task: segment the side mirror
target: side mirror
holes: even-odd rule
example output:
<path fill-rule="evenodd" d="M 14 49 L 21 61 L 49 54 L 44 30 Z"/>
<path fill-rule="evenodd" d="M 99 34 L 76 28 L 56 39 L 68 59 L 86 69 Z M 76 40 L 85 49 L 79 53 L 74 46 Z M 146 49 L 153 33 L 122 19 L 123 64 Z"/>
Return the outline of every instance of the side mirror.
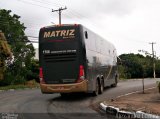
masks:
<path fill-rule="evenodd" d="M 85 38 L 88 39 L 88 33 L 89 32 L 85 31 Z"/>

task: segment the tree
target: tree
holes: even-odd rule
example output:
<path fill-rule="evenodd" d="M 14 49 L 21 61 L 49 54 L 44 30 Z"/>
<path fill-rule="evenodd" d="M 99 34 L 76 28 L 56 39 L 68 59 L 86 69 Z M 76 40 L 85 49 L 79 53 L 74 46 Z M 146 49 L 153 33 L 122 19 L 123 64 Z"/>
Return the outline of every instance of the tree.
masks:
<path fill-rule="evenodd" d="M 3 80 L 4 78 L 3 74 L 4 74 L 6 68 L 5 67 L 6 65 L 5 60 L 9 57 L 11 57 L 11 53 L 10 48 L 4 35 L 3 32 L 0 31 L 0 80 Z"/>
<path fill-rule="evenodd" d="M 125 74 L 121 74 L 121 76 L 126 76 L 121 78 L 137 78 L 148 77 L 152 77 L 152 58 L 149 56 L 144 57 L 144 56 L 139 54 L 135 54 L 131 53 L 132 54 L 123 54 L 119 56 L 121 58 L 122 62 L 121 68 L 119 68 L 124 70 L 122 71 L 124 72 L 120 71 Z M 160 65 L 157 64 L 156 62 L 157 66 L 158 67 L 158 65 L 160 68 Z M 157 69 L 158 72 L 158 68 L 157 68 Z"/>
<path fill-rule="evenodd" d="M 7 80 L 11 80 L 10 84 L 11 83 L 13 84 L 25 82 L 27 76 L 27 72 L 30 67 L 31 61 L 32 60 L 35 53 L 33 45 L 30 43 L 27 37 L 26 35 L 25 37 L 25 32 L 24 32 L 26 28 L 23 23 L 22 24 L 19 20 L 20 18 L 21 17 L 15 14 L 11 15 L 11 10 L 7 10 L 1 9 L 0 12 L 0 28 L 4 33 L 9 44 L 10 44 L 13 55 L 12 59 L 8 60 L 7 63 L 7 70 L 5 75 L 5 79 Z"/>
<path fill-rule="evenodd" d="M 152 60 L 153 61 L 152 57 L 148 55 L 147 56 L 139 55 L 141 54 L 136 54 L 130 53 L 132 54 L 123 54 L 119 56 L 121 58 L 122 62 L 122 63 L 119 67 L 121 68 L 119 68 L 122 78 L 140 78 L 145 77 L 143 78 L 153 77 L 153 64 Z M 155 69 L 156 73 L 156 76 L 157 78 L 160 77 L 160 61 L 159 59 L 155 59 L 156 71 Z"/>
<path fill-rule="evenodd" d="M 38 60 L 34 60 L 34 58 L 31 62 L 31 64 L 29 68 L 28 67 L 27 78 L 28 80 L 32 80 L 33 79 L 37 81 L 35 82 L 39 82 L 39 61 Z"/>
<path fill-rule="evenodd" d="M 160 60 L 156 60 L 156 68 L 155 73 L 156 71 L 156 77 L 160 77 Z M 152 70 L 151 73 L 153 72 Z"/>
<path fill-rule="evenodd" d="M 123 54 L 119 56 L 122 60 L 122 64 L 125 69 L 126 74 L 124 74 L 128 77 L 126 78 L 138 78 L 142 77 L 142 73 L 143 69 L 139 60 L 143 58 L 141 55 L 127 54 Z"/>

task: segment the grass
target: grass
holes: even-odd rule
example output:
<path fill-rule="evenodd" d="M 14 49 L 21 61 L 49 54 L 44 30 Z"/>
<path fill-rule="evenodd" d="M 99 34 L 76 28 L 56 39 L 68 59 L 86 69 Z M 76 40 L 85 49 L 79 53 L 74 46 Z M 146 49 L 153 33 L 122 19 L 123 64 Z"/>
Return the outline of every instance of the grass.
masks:
<path fill-rule="evenodd" d="M 31 88 L 35 88 L 39 87 L 39 84 L 34 81 L 29 81 L 25 84 L 13 85 L 4 86 L 0 86 L 0 90 L 4 90 L 15 89 L 15 90 L 20 89 Z"/>

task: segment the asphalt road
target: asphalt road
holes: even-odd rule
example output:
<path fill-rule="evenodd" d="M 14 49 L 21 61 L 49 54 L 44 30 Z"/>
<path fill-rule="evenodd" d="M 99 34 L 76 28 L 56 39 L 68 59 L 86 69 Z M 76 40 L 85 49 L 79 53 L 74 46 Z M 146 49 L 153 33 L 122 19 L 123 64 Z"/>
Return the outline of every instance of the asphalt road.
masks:
<path fill-rule="evenodd" d="M 30 118 L 35 119 L 39 118 L 43 119 L 79 119 L 84 118 L 88 119 L 89 118 L 98 119 L 103 118 L 105 119 L 110 118 L 112 118 L 105 114 L 100 114 L 96 111 L 91 108 L 91 105 L 95 104 L 95 103 L 103 101 L 107 99 L 111 99 L 124 94 L 140 90 L 142 90 L 142 81 L 140 80 L 128 80 L 130 81 L 119 82 L 117 87 L 113 88 L 106 88 L 103 94 L 100 95 L 96 97 L 90 96 L 92 95 L 82 94 L 74 94 L 66 98 L 62 98 L 59 94 L 41 94 L 41 93 L 40 89 L 30 89 L 24 90 L 8 91 L 0 92 L 0 119 L 2 118 L 2 119 L 6 116 L 14 116 L 20 118 L 26 119 Z M 158 79 L 145 79 L 145 88 L 150 88 L 154 86 L 156 86 L 156 80 L 160 80 Z"/>

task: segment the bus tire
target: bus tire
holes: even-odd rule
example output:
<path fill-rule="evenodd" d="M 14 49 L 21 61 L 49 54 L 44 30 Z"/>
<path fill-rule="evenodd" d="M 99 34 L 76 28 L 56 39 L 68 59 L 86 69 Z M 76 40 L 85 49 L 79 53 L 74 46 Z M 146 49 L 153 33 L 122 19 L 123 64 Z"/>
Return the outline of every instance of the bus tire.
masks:
<path fill-rule="evenodd" d="M 104 80 L 102 79 L 101 78 L 99 90 L 99 94 L 102 94 L 104 90 Z"/>
<path fill-rule="evenodd" d="M 93 96 L 98 96 L 100 87 L 97 79 L 96 82 L 96 88 L 94 92 L 93 90 Z"/>

